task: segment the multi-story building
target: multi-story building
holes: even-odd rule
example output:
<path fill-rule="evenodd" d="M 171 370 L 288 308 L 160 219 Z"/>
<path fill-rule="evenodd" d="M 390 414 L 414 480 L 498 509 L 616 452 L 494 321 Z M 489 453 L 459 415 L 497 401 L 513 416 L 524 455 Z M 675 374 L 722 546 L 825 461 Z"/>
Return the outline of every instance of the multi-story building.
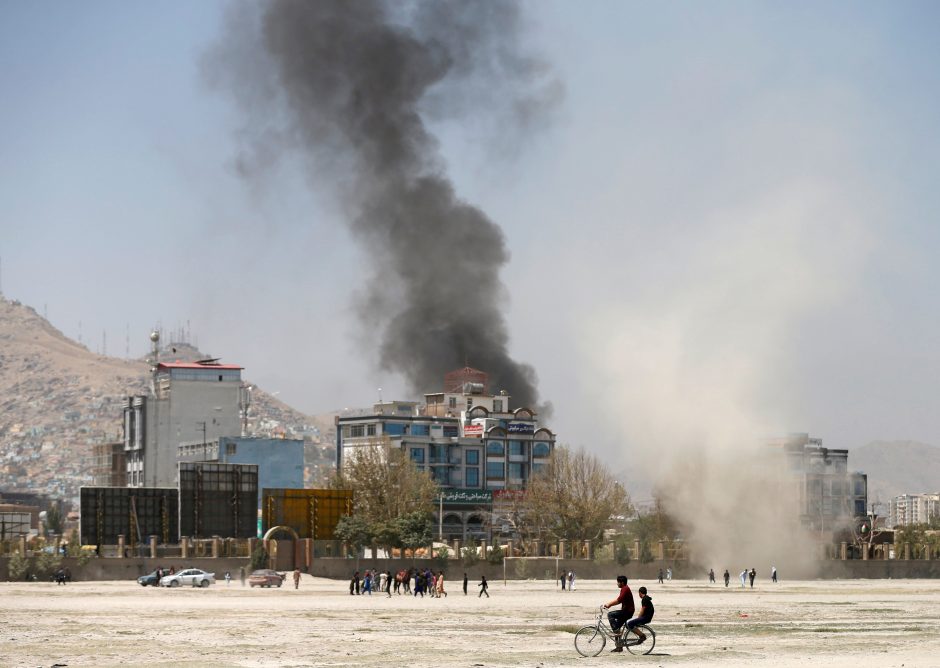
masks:
<path fill-rule="evenodd" d="M 134 396 L 124 399 L 124 443 L 128 486 L 171 487 L 178 485 L 177 458 L 179 444 L 187 442 L 204 442 L 241 433 L 240 415 L 243 396 L 241 377 L 242 366 L 220 364 L 216 359 L 197 362 L 161 362 L 156 364 L 153 371 L 152 395 L 148 396 Z"/>
<path fill-rule="evenodd" d="M 259 491 L 266 489 L 299 489 L 304 487 L 304 441 L 299 439 L 278 439 L 258 437 L 221 437 L 205 442 L 200 441 L 179 444 L 177 458 L 178 462 L 212 462 L 228 464 L 253 464 L 258 466 L 258 485 Z"/>
<path fill-rule="evenodd" d="M 936 518 L 940 517 L 940 492 L 931 494 L 903 494 L 890 500 L 888 525 L 890 528 L 915 524 L 925 524 Z"/>
<path fill-rule="evenodd" d="M 485 373 L 468 367 L 446 375 L 445 392 L 426 394 L 424 406 L 411 402 L 388 402 L 376 404 L 370 412 L 355 416 L 338 417 L 336 421 L 336 463 L 338 471 L 363 448 L 400 449 L 420 468 L 428 472 L 444 491 L 442 523 L 451 537 L 465 537 L 468 533 L 481 533 L 477 526 L 489 521 L 480 514 L 492 511 L 493 499 L 524 488 L 530 477 L 545 465 L 555 446 L 555 434 L 539 425 L 534 411 L 527 407 L 510 408 L 511 397 L 505 393 L 490 395 Z"/>
<path fill-rule="evenodd" d="M 801 523 L 804 527 L 821 532 L 831 531 L 845 527 L 856 517 L 865 515 L 867 508 L 867 474 L 848 471 L 848 450 L 823 448 L 821 439 L 810 438 L 808 434 L 792 434 L 787 438 L 774 441 L 770 444 L 778 448 L 784 458 L 785 478 L 799 501 Z"/>

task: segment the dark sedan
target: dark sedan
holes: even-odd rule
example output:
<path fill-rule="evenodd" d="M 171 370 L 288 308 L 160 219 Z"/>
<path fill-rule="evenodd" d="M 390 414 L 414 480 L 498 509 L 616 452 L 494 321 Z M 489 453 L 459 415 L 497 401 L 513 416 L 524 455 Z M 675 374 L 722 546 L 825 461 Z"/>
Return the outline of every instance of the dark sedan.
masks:
<path fill-rule="evenodd" d="M 142 586 L 159 586 L 159 581 L 158 572 L 156 570 L 148 574 L 141 576 L 137 578 L 138 583 Z"/>
<path fill-rule="evenodd" d="M 251 573 L 248 580 L 251 587 L 259 586 L 264 587 L 270 587 L 272 586 L 281 587 L 287 574 L 277 572 L 270 569 L 261 569 Z"/>

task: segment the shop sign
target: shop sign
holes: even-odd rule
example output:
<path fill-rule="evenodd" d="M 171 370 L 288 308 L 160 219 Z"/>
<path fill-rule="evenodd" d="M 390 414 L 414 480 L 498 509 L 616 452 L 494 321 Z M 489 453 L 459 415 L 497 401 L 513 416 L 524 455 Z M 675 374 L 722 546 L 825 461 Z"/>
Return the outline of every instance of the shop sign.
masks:
<path fill-rule="evenodd" d="M 443 502 L 447 504 L 474 505 L 487 505 L 492 504 L 493 494 L 492 490 L 474 489 L 451 489 L 442 491 Z"/>

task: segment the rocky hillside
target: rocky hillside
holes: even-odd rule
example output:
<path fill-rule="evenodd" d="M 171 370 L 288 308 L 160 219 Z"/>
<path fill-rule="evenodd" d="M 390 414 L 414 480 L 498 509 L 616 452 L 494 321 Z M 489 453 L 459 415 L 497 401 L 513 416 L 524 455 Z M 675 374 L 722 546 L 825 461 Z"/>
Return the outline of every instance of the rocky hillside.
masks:
<path fill-rule="evenodd" d="M 66 499 L 76 499 L 79 486 L 92 483 L 93 445 L 121 440 L 121 401 L 126 395 L 146 393 L 149 366 L 144 360 L 124 360 L 98 355 L 62 334 L 31 307 L 0 297 L 0 490 L 43 493 Z M 257 388 L 253 393 L 249 430 L 253 434 L 305 439 L 308 486 L 327 476 L 332 460 L 332 423 L 327 419 L 304 415 Z M 193 359 L 204 356 L 193 348 L 166 349 L 164 359 Z"/>

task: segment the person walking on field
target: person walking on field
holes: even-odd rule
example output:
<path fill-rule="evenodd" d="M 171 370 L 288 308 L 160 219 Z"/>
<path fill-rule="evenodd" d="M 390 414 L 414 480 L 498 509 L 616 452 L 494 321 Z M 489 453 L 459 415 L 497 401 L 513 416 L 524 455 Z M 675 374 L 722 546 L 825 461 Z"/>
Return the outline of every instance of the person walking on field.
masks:
<path fill-rule="evenodd" d="M 662 569 L 659 569 L 658 578 L 658 583 L 662 584 L 664 580 L 664 574 Z"/>
<path fill-rule="evenodd" d="M 752 567 L 749 574 L 750 582 L 750 587 L 753 588 L 756 575 L 756 570 Z"/>
<path fill-rule="evenodd" d="M 565 573 L 563 571 L 560 578 L 562 592 L 566 590 L 566 583 L 567 577 Z"/>
<path fill-rule="evenodd" d="M 574 571 L 569 571 L 568 578 L 568 585 L 569 591 L 573 591 L 574 589 L 574 584 L 576 576 L 573 572 Z"/>
<path fill-rule="evenodd" d="M 246 572 L 244 567 L 240 567 L 240 576 L 241 586 L 245 587 L 246 581 Z"/>
<path fill-rule="evenodd" d="M 709 574 L 709 583 L 715 583 L 715 575 L 713 569 L 710 569 Z"/>
<path fill-rule="evenodd" d="M 295 590 L 300 588 L 299 587 L 299 583 L 301 578 L 301 574 L 299 570 L 300 569 L 295 569 L 293 573 L 293 581 L 295 586 Z"/>
<path fill-rule="evenodd" d="M 438 577 L 436 581 L 436 587 L 437 597 L 439 598 L 442 596 L 446 597 L 447 593 L 444 588 L 444 572 L 440 570 Z"/>
<path fill-rule="evenodd" d="M 481 588 L 479 593 L 478 598 L 483 596 L 485 594 L 489 599 L 488 588 L 488 584 L 485 575 L 481 575 L 481 581 L 478 586 Z"/>
<path fill-rule="evenodd" d="M 746 583 L 748 575 L 748 571 L 749 570 L 745 569 L 739 574 L 739 577 L 741 582 L 741 586 L 743 589 L 746 585 Z"/>
<path fill-rule="evenodd" d="M 724 581 L 725 587 L 729 587 L 730 576 L 729 571 L 726 569 L 724 573 Z"/>
<path fill-rule="evenodd" d="M 777 570 L 775 566 L 772 566 L 772 570 L 771 574 L 772 578 L 771 578 L 773 583 L 777 583 Z"/>
<path fill-rule="evenodd" d="M 468 590 L 468 577 L 466 572 L 464 573 L 463 582 L 463 592 L 466 597 Z"/>

